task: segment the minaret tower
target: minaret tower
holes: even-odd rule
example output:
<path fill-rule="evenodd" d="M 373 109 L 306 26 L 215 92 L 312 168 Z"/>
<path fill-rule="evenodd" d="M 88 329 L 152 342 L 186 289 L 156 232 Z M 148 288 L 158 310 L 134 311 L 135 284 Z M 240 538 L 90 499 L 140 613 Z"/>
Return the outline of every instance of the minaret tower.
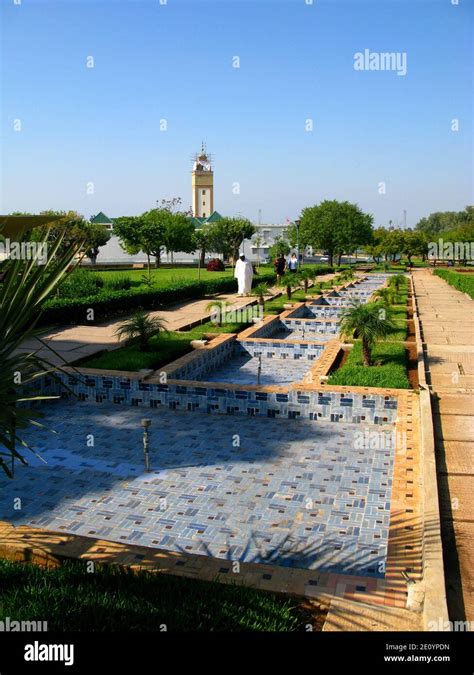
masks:
<path fill-rule="evenodd" d="M 201 153 L 195 155 L 194 160 L 192 174 L 192 203 L 193 215 L 198 218 L 205 218 L 210 216 L 214 212 L 213 185 L 213 173 L 211 165 L 211 158 L 206 152 L 204 143 L 202 143 Z"/>

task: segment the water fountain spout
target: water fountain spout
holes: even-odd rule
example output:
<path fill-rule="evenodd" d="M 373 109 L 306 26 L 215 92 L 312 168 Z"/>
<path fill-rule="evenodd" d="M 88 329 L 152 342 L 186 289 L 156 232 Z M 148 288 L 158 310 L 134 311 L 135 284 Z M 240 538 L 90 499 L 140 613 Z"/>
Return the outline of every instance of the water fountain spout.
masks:
<path fill-rule="evenodd" d="M 260 385 L 261 377 L 262 361 L 262 357 L 263 356 L 259 355 L 258 360 L 257 379 L 257 384 Z"/>

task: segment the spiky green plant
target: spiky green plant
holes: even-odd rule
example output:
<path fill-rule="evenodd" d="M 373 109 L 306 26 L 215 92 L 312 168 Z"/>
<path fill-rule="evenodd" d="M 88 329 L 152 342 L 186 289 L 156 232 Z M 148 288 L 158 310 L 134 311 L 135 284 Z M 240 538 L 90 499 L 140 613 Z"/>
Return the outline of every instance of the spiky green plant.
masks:
<path fill-rule="evenodd" d="M 35 244 L 47 248 L 46 264 L 40 264 L 34 259 L 5 259 L 0 264 L 0 467 L 8 476 L 13 479 L 15 459 L 27 465 L 25 457 L 18 451 L 18 446 L 33 451 L 20 432 L 31 425 L 45 427 L 37 420 L 42 417 L 41 411 L 34 407 L 34 402 L 58 397 L 34 393 L 31 386 L 46 375 L 53 374 L 60 368 L 44 356 L 45 351 L 55 357 L 56 362 L 62 360 L 51 347 L 41 339 L 39 331 L 35 327 L 40 316 L 43 304 L 55 291 L 58 285 L 75 265 L 74 260 L 85 242 L 74 242 L 64 246 L 65 231 L 53 240 L 48 229 L 43 227 L 35 233 Z M 27 350 L 18 350 L 26 342 L 39 345 Z M 28 243 L 28 235 L 24 234 L 22 242 Z"/>
<path fill-rule="evenodd" d="M 354 272 L 351 268 L 347 268 L 349 269 L 344 270 L 343 275 L 344 279 L 348 281 L 353 279 L 355 275 Z"/>
<path fill-rule="evenodd" d="M 269 291 L 268 290 L 268 285 L 264 283 L 260 283 L 255 286 L 252 290 L 251 294 L 257 297 L 258 301 L 258 304 L 264 307 L 265 303 L 265 295 L 268 295 Z"/>
<path fill-rule="evenodd" d="M 308 269 L 304 269 L 299 272 L 297 276 L 298 276 L 299 281 L 303 283 L 305 294 L 306 292 L 307 294 L 308 290 L 309 281 L 313 279 L 314 277 L 314 273 Z"/>
<path fill-rule="evenodd" d="M 124 339 L 127 343 L 131 343 L 137 340 L 139 347 L 139 351 L 150 351 L 150 340 L 153 335 L 166 330 L 166 320 L 159 317 L 153 317 L 143 311 L 139 311 L 119 326 L 115 333 L 120 339 Z"/>
<path fill-rule="evenodd" d="M 400 290 L 400 288 L 406 284 L 406 278 L 404 275 L 400 274 L 395 274 L 397 275 L 392 276 L 389 281 L 389 286 L 395 289 L 396 294 L 398 294 Z"/>
<path fill-rule="evenodd" d="M 299 282 L 295 274 L 287 272 L 283 275 L 277 283 L 277 286 L 284 288 L 286 292 L 288 300 L 291 300 L 292 291 L 295 287 L 299 286 Z"/>
<path fill-rule="evenodd" d="M 350 337 L 360 338 L 362 345 L 363 361 L 365 366 L 372 366 L 372 351 L 377 339 L 386 337 L 395 327 L 388 307 L 382 307 L 376 303 L 361 304 L 359 301 L 353 301 L 349 307 L 342 312 L 340 326 L 340 330 L 343 335 Z"/>
<path fill-rule="evenodd" d="M 394 294 L 392 289 L 387 287 L 383 287 L 385 288 L 381 288 L 374 292 L 373 296 L 375 300 L 384 304 L 388 306 L 394 304 Z"/>

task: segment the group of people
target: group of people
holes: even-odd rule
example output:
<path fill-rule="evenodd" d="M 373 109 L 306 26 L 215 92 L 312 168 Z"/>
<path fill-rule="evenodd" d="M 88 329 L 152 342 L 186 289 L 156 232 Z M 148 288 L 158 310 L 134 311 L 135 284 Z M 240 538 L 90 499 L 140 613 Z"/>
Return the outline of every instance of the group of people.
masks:
<path fill-rule="evenodd" d="M 234 276 L 237 280 L 238 284 L 238 296 L 248 296 L 251 291 L 254 271 L 251 262 L 246 259 L 245 255 L 241 255 L 235 264 Z M 298 257 L 294 251 L 288 259 L 288 261 L 282 253 L 274 260 L 273 264 L 277 277 L 278 282 L 282 276 L 287 271 L 295 274 L 298 270 Z"/>
<path fill-rule="evenodd" d="M 295 252 L 293 252 L 287 261 L 283 253 L 278 256 L 273 263 L 277 277 L 278 281 L 287 270 L 291 273 L 296 273 L 298 270 L 298 258 Z"/>

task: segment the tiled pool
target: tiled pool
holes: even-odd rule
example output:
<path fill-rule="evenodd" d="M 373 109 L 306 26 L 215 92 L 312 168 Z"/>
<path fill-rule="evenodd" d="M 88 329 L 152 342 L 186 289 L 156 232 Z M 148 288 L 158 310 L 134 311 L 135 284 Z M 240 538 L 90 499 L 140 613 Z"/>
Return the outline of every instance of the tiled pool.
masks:
<path fill-rule="evenodd" d="M 262 386 L 287 384 L 296 381 L 301 381 L 314 364 L 310 361 L 306 360 L 261 357 L 257 357 L 246 354 L 237 353 L 211 372 L 204 373 L 201 377 L 202 381 L 215 382 L 221 382 L 250 385 L 262 384 Z M 260 367 L 260 376 L 257 375 Z"/>
<path fill-rule="evenodd" d="M 144 473 L 140 421 L 145 412 L 134 407 L 57 401 L 45 407 L 45 423 L 58 434 L 39 429 L 29 429 L 28 440 L 46 459 L 47 465 L 33 458 L 29 467 L 17 466 L 14 480 L 0 479 L 0 517 L 17 525 L 24 524 L 96 538 L 244 561 L 267 562 L 288 566 L 382 577 L 380 564 L 386 560 L 393 464 L 393 449 L 361 449 L 355 440 L 363 427 L 353 424 L 201 415 L 176 411 L 147 409 L 146 415 L 152 419 L 151 436 L 152 473 Z M 21 498 L 21 511 L 13 508 L 17 497 Z M 389 434 L 390 426 L 378 433 Z"/>

